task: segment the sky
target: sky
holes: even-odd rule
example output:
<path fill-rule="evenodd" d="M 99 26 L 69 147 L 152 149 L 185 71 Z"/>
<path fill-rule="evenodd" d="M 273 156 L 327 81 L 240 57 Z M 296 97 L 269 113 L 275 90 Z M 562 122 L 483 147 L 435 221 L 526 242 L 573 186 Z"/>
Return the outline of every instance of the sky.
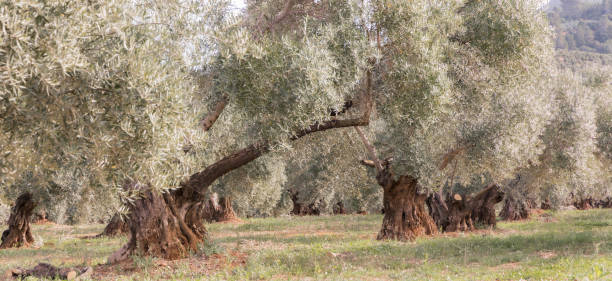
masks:
<path fill-rule="evenodd" d="M 236 8 L 241 9 L 245 7 L 246 5 L 245 0 L 231 0 L 232 2 L 232 6 L 234 6 Z"/>

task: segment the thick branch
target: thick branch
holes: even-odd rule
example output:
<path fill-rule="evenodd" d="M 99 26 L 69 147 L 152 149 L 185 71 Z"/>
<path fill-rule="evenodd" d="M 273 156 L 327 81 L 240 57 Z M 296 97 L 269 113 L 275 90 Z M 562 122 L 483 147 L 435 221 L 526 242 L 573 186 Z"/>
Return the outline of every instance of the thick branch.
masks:
<path fill-rule="evenodd" d="M 187 187 L 195 191 L 201 192 L 210 185 L 217 179 L 229 172 L 242 166 L 256 159 L 264 153 L 268 152 L 269 146 L 265 143 L 257 143 L 241 149 L 209 166 L 202 171 L 191 176 L 188 181 L 183 184 L 183 188 Z"/>

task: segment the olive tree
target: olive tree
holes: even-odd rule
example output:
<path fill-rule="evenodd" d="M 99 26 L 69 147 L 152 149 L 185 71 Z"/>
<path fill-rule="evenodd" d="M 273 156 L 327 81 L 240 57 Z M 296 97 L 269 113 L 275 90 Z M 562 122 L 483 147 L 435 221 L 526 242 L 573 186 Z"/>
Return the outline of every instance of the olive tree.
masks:
<path fill-rule="evenodd" d="M 2 74 L 7 82 L 2 84 L 2 146 L 2 180 L 9 183 L 17 171 L 29 170 L 41 177 L 59 172 L 65 163 L 79 163 L 92 173 L 92 181 L 103 186 L 112 186 L 128 195 L 131 239 L 111 260 L 118 260 L 134 253 L 172 258 L 185 256 L 203 242 L 206 233 L 200 217 L 207 190 L 218 179 L 269 152 L 278 151 L 292 142 L 312 133 L 336 128 L 365 125 L 369 122 L 370 92 L 365 81 L 375 57 L 364 35 L 364 28 L 354 21 L 359 11 L 353 3 L 344 1 L 304 2 L 299 5 L 300 12 L 286 19 L 300 23 L 287 30 L 274 27 L 286 17 L 285 7 L 276 12 L 277 3 L 253 3 L 249 9 L 279 13 L 275 18 L 238 18 L 226 1 L 180 1 L 174 2 L 136 1 L 93 2 L 89 1 L 41 2 L 3 3 Z M 330 109 L 341 108 L 349 99 L 356 105 L 340 118 L 330 118 Z M 211 83 L 201 83 L 192 75 L 195 68 Z M 20 236 L 18 228 L 9 228 L 9 232 Z"/>
<path fill-rule="evenodd" d="M 552 116 L 540 138 L 543 149 L 536 159 L 520 169 L 515 178 L 507 183 L 507 194 L 500 217 L 511 220 L 528 218 L 529 209 L 534 207 L 538 194 L 545 193 L 544 201 L 548 200 L 550 207 L 558 206 L 563 201 L 568 200 L 571 194 L 577 197 L 587 197 L 593 193 L 593 188 L 602 182 L 604 170 L 602 164 L 597 157 L 597 127 L 596 122 L 599 102 L 601 101 L 599 91 L 595 87 L 588 85 L 586 80 L 581 75 L 566 71 L 560 71 L 556 76 L 553 85 L 552 91 L 554 98 Z M 527 195 L 531 196 L 531 200 L 527 200 Z"/>
<path fill-rule="evenodd" d="M 473 175 L 487 174 L 495 184 L 513 176 L 514 171 L 536 157 L 541 149 L 539 139 L 550 116 L 549 72 L 552 68 L 550 33 L 545 18 L 535 1 L 425 1 L 372 1 L 370 11 L 375 23 L 376 44 L 380 50 L 381 62 L 375 76 L 376 110 L 378 119 L 362 137 L 376 168 L 378 183 L 384 188 L 384 203 L 385 215 L 378 239 L 410 239 L 419 235 L 435 233 L 438 229 L 423 205 L 429 190 L 437 190 L 450 178 L 459 183 L 467 183 Z M 449 219 L 454 226 L 474 208 L 476 200 L 471 202 Z"/>

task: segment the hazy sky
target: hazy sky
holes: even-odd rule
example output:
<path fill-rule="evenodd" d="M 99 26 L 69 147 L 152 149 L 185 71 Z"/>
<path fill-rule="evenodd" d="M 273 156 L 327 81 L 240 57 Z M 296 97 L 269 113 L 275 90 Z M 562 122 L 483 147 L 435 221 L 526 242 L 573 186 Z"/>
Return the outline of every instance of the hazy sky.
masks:
<path fill-rule="evenodd" d="M 245 0 L 232 0 L 232 5 L 237 8 L 244 8 L 245 6 Z"/>

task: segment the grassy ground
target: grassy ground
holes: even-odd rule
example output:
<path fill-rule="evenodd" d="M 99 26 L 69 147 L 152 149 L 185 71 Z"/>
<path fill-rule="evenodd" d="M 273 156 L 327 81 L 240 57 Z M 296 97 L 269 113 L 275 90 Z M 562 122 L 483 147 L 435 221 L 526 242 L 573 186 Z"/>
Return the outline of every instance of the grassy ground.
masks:
<path fill-rule="evenodd" d="M 475 233 L 458 233 L 422 238 L 410 243 L 376 241 L 375 237 L 382 219 L 380 215 L 362 215 L 252 219 L 246 220 L 241 224 L 208 224 L 212 240 L 191 258 L 177 261 L 163 261 L 139 256 L 117 266 L 100 265 L 95 267 L 94 279 L 117 280 L 238 280 L 287 279 L 310 280 L 511 280 L 612 280 L 612 210 L 607 210 L 569 211 L 542 214 L 526 221 L 509 223 L 501 222 L 495 231 L 482 230 Z M 106 257 L 124 243 L 126 239 L 79 239 L 102 231 L 103 225 L 75 226 L 42 225 L 34 227 L 35 235 L 41 236 L 45 244 L 39 249 L 0 250 L 0 271 L 19 266 L 28 267 L 42 261 L 65 266 L 82 265 L 97 265 L 105 262 Z"/>

